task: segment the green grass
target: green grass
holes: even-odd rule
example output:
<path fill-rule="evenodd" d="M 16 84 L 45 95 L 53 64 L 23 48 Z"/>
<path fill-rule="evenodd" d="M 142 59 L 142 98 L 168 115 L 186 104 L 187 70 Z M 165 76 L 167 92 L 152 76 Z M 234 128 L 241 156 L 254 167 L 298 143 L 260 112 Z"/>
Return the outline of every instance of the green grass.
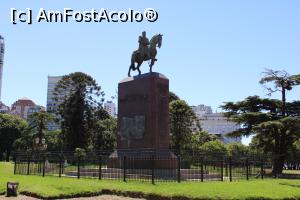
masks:
<path fill-rule="evenodd" d="M 300 170 L 283 170 L 283 173 L 286 174 L 300 174 Z"/>
<path fill-rule="evenodd" d="M 13 175 L 13 165 L 10 163 L 0 163 L 0 193 L 5 191 L 6 183 L 8 181 L 18 181 L 20 184 L 20 192 L 24 191 L 38 194 L 44 197 L 50 197 L 64 195 L 71 195 L 92 192 L 99 192 L 103 189 L 115 190 L 123 192 L 142 192 L 146 194 L 153 194 L 165 196 L 182 196 L 198 198 L 223 199 L 244 199 L 255 198 L 259 199 L 262 197 L 272 199 L 281 199 L 285 198 L 296 199 L 300 199 L 300 180 L 271 179 L 261 180 L 260 179 L 247 181 L 243 180 L 234 182 L 202 182 L 162 183 L 158 183 L 154 185 L 150 183 L 130 181 L 126 183 L 119 181 L 88 179 L 63 178 L 53 177 L 25 176 L 17 175 Z"/>

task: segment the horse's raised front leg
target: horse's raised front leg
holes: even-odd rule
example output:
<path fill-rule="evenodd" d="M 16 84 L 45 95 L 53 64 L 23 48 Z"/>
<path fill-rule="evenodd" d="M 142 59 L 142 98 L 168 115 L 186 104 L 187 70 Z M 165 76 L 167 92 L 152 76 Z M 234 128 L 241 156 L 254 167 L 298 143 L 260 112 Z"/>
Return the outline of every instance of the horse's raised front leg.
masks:
<path fill-rule="evenodd" d="M 151 59 L 151 62 L 149 66 L 150 67 L 150 71 L 152 74 L 152 68 L 154 64 L 156 59 Z"/>

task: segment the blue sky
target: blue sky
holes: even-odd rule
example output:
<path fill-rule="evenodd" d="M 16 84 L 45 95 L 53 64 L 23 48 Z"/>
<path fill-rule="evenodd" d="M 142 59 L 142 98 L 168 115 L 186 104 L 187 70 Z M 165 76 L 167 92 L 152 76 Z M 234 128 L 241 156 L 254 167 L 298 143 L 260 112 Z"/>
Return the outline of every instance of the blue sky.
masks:
<path fill-rule="evenodd" d="M 81 71 L 89 74 L 95 78 L 105 91 L 107 101 L 116 92 L 118 82 L 126 76 L 130 62 L 131 53 L 138 48 L 137 38 L 144 29 L 149 37 L 157 33 L 164 34 L 162 48 L 158 50 L 157 62 L 153 69 L 166 75 L 170 80 L 170 89 L 191 105 L 205 104 L 211 105 L 215 111 L 222 102 L 241 100 L 247 96 L 256 94 L 264 96 L 264 90 L 258 83 L 264 68 L 283 69 L 292 74 L 300 73 L 300 20 L 300 1 L 255 0 L 251 1 L 198 1 L 164 1 L 154 0 L 150 1 L 140 0 L 123 1 L 119 0 L 111 1 L 89 0 L 82 1 L 66 0 L 29 0 L 24 1 L 12 0 L 0 3 L 0 34 L 5 37 L 6 46 L 2 96 L 2 101 L 10 105 L 19 98 L 24 97 L 30 98 L 40 105 L 46 105 L 47 75 L 62 75 L 77 71 Z M 64 7 L 79 10 L 106 8 L 108 10 L 126 10 L 130 8 L 141 11 L 149 7 L 154 8 L 160 16 L 156 22 L 128 23 L 36 23 L 32 25 L 22 24 L 13 25 L 10 21 L 10 8 L 20 9 L 31 8 L 35 13 L 40 8 L 63 11 Z M 288 100 L 294 100 L 299 99 L 300 87 L 288 94 Z M 145 63 L 142 67 L 143 72 L 148 72 L 148 67 Z"/>

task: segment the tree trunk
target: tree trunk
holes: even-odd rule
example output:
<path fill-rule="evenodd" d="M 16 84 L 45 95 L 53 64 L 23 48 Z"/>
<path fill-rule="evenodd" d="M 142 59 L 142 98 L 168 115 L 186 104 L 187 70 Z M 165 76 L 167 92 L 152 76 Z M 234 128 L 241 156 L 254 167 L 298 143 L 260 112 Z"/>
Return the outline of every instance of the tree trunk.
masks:
<path fill-rule="evenodd" d="M 285 160 L 285 156 L 283 155 L 279 155 L 281 156 L 277 157 L 274 159 L 273 168 L 272 172 L 275 177 L 276 177 L 280 174 L 282 174 L 283 169 Z"/>
<path fill-rule="evenodd" d="M 275 139 L 275 153 L 276 153 L 273 165 L 273 169 L 272 173 L 276 178 L 278 174 L 282 174 L 283 169 L 285 161 L 286 149 L 286 134 L 285 130 L 282 130 L 281 135 L 280 133 L 280 141 L 277 140 L 279 139 L 277 136 Z M 282 83 L 281 88 L 282 86 L 282 91 L 281 89 L 282 95 L 282 107 L 281 109 L 282 113 L 282 117 L 285 117 L 286 115 L 286 89 L 284 83 Z M 277 142 L 277 146 L 276 144 Z"/>
<path fill-rule="evenodd" d="M 11 153 L 10 150 L 7 150 L 6 155 L 6 162 L 9 162 L 10 154 Z"/>
<path fill-rule="evenodd" d="M 282 86 L 282 117 L 285 117 L 286 115 L 286 90 L 284 86 Z"/>
<path fill-rule="evenodd" d="M 5 152 L 1 151 L 0 152 L 0 161 L 4 160 L 3 159 L 3 153 Z"/>

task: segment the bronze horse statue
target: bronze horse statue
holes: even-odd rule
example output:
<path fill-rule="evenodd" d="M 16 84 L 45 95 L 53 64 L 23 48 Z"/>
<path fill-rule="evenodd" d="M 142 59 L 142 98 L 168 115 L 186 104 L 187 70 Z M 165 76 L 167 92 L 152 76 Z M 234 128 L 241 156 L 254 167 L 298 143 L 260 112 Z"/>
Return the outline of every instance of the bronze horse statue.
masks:
<path fill-rule="evenodd" d="M 155 58 L 157 53 L 156 47 L 158 46 L 160 48 L 162 44 L 162 34 L 157 34 L 151 38 L 150 43 L 148 50 L 148 54 L 140 52 L 141 51 L 137 50 L 132 53 L 131 60 L 131 64 L 129 68 L 128 75 L 130 78 L 130 74 L 131 70 L 136 71 L 134 70 L 138 70 L 140 76 L 141 74 L 140 66 L 142 65 L 143 61 L 149 61 L 150 72 L 152 72 L 152 67 L 157 59 Z M 137 66 L 135 66 L 135 63 L 137 63 Z"/>

